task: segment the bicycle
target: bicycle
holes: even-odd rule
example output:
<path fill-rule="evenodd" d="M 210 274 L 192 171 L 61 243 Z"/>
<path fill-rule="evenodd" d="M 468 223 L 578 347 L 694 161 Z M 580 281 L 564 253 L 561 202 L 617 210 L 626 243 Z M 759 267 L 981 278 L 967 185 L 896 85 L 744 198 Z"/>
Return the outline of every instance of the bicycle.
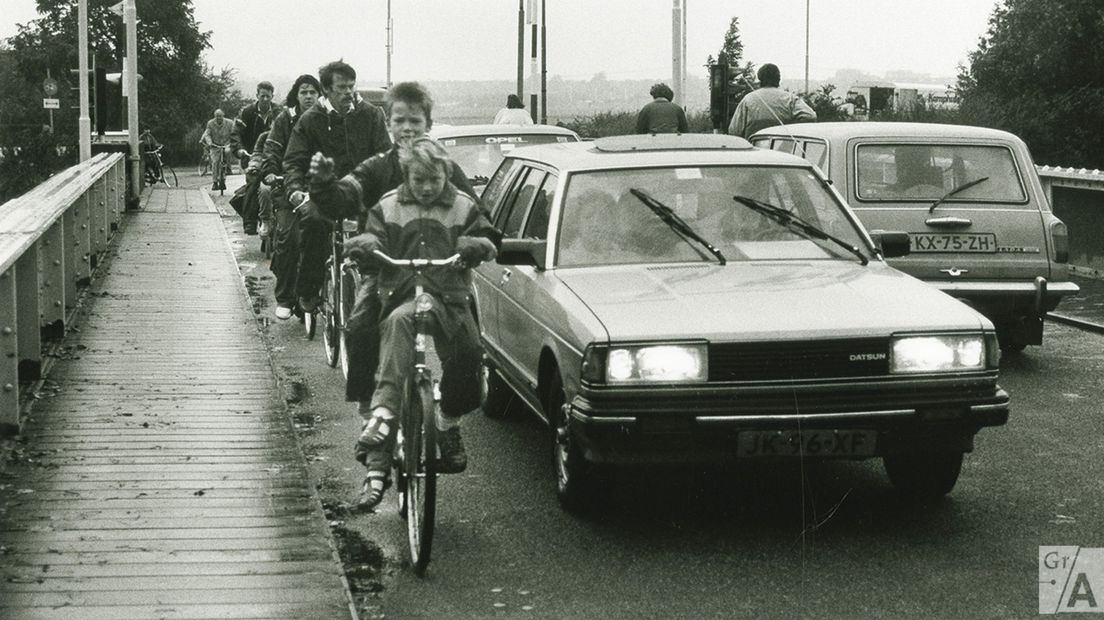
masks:
<path fill-rule="evenodd" d="M 322 329 L 322 338 L 326 363 L 332 368 L 340 365 L 346 379 L 348 375 L 348 357 L 344 326 L 351 312 L 357 283 L 359 276 L 355 263 L 342 259 L 344 241 L 357 233 L 357 221 L 344 219 L 333 221 L 331 237 L 331 253 L 327 259 L 321 292 L 322 303 L 318 307 Z M 308 339 L 312 339 L 316 330 L 314 313 L 303 312 Z"/>
<path fill-rule="evenodd" d="M 427 364 L 427 342 L 429 315 L 436 300 L 424 290 L 424 270 L 429 267 L 456 265 L 460 259 L 459 253 L 445 259 L 394 259 L 377 249 L 373 254 L 378 259 L 394 267 L 406 268 L 414 270 L 415 329 L 413 374 L 407 376 L 403 392 L 403 401 L 398 417 L 400 425 L 393 462 L 393 478 L 396 482 L 400 516 L 406 520 L 411 563 L 417 576 L 424 576 L 430 560 L 436 508 L 437 458 L 437 435 L 436 416 L 441 397 L 438 383 Z"/>
<path fill-rule="evenodd" d="M 213 189 L 219 189 L 220 195 L 224 195 L 226 176 L 233 173 L 229 160 L 230 154 L 228 145 L 210 145 L 207 150 L 212 151 L 217 148 L 223 150 L 220 158 L 211 157 L 212 161 L 212 171 Z M 216 170 L 213 160 L 219 158 L 219 163 Z"/>
<path fill-rule="evenodd" d="M 151 186 L 161 182 L 172 187 L 179 187 L 178 179 L 174 169 L 169 165 L 164 163 L 161 157 L 161 151 L 164 146 L 159 146 L 155 149 L 146 151 L 145 154 L 151 165 L 145 166 L 145 178 L 147 185 Z M 166 177 L 166 171 L 171 175 Z M 168 180 L 171 176 L 172 183 Z"/>

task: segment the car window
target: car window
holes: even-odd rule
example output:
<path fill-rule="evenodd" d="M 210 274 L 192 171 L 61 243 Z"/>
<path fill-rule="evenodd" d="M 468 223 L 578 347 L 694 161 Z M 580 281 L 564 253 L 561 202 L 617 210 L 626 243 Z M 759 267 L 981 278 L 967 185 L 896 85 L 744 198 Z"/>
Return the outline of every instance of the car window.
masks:
<path fill-rule="evenodd" d="M 808 140 L 803 143 L 803 157 L 822 171 L 827 172 L 827 147 L 826 143 L 818 141 Z"/>
<path fill-rule="evenodd" d="M 732 200 L 735 194 L 774 204 L 856 247 L 866 247 L 855 225 L 810 168 L 770 166 L 711 166 L 680 168 L 671 167 L 572 173 L 567 182 L 561 208 L 556 264 L 563 267 L 663 262 L 711 262 L 717 259 L 702 246 L 679 235 L 629 190 L 641 189 L 672 209 L 695 231 L 723 252 L 728 260 L 844 259 L 855 260 L 853 256 L 830 242 L 809 239 Z"/>
<path fill-rule="evenodd" d="M 965 201 L 975 203 L 1026 204 L 1025 188 L 1010 148 L 998 146 L 952 144 L 864 144 L 856 148 L 856 187 L 860 201 L 917 201 L 927 203 L 938 199 L 954 189 L 982 178 L 987 179 L 946 198 L 946 202 Z"/>
<path fill-rule="evenodd" d="M 508 212 L 503 213 L 496 223 L 505 238 L 514 238 L 519 236 L 529 206 L 532 202 L 545 175 L 545 171 L 530 169 L 525 173 L 525 177 L 520 183 L 517 190 L 514 194 Z"/>
<path fill-rule="evenodd" d="M 794 151 L 795 141 L 790 139 L 777 138 L 772 142 L 771 149 L 773 150 L 792 154 Z"/>
<path fill-rule="evenodd" d="M 540 144 L 549 144 L 578 141 L 577 137 L 571 134 L 563 135 L 536 133 L 527 133 L 522 129 L 515 133 L 506 134 L 446 137 L 440 139 L 441 144 L 446 147 L 450 156 L 465 172 L 471 178 L 478 176 L 489 177 L 507 153 L 518 147 Z"/>
<path fill-rule="evenodd" d="M 520 167 L 520 163 L 515 159 L 509 159 L 494 174 L 485 188 L 482 194 L 483 203 L 492 211 L 492 218 L 496 218 L 500 210 L 500 199 L 509 187 L 512 180 L 516 172 Z"/>
<path fill-rule="evenodd" d="M 765 149 L 770 147 L 770 137 L 761 137 L 759 138 L 755 138 L 751 140 L 751 144 L 755 147 L 760 148 L 765 148 Z"/>
<path fill-rule="evenodd" d="M 527 220 L 523 237 L 531 239 L 547 239 L 548 227 L 550 219 L 550 210 L 553 203 L 558 177 L 550 172 L 545 178 L 530 210 L 530 214 Z"/>

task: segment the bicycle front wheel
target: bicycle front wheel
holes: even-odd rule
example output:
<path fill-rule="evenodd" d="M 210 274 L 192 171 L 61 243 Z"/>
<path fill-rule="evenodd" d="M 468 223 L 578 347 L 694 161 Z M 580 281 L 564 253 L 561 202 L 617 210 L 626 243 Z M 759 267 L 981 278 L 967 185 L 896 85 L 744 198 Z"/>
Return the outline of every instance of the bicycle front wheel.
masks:
<path fill-rule="evenodd" d="M 168 185 L 172 187 L 179 187 L 178 177 L 174 169 L 170 165 L 164 164 L 162 168 L 162 180 Z"/>
<path fill-rule="evenodd" d="M 437 474 L 436 469 L 436 427 L 432 386 L 427 379 L 410 381 L 403 415 L 401 435 L 402 439 L 401 464 L 403 480 L 401 485 L 412 565 L 416 574 L 423 577 L 429 564 L 435 520 Z"/>
<path fill-rule="evenodd" d="M 326 362 L 329 367 L 336 367 L 339 362 L 339 356 L 340 340 L 338 335 L 340 304 L 340 272 L 331 258 L 327 265 L 323 287 L 323 299 L 321 308 L 322 338 Z"/>

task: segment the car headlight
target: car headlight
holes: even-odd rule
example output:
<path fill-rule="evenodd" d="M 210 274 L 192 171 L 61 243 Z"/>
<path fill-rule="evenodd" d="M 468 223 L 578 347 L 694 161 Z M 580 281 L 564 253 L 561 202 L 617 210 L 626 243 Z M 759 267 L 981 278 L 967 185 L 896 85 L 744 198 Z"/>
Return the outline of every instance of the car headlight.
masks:
<path fill-rule="evenodd" d="M 708 379 L 708 356 L 706 344 L 672 344 L 612 346 L 606 350 L 603 378 L 607 383 L 615 384 L 632 383 L 703 382 Z"/>
<path fill-rule="evenodd" d="M 943 335 L 912 335 L 895 337 L 891 342 L 891 353 L 890 370 L 894 373 L 917 373 L 980 370 L 986 368 L 988 357 L 985 337 L 981 334 L 945 334 Z"/>

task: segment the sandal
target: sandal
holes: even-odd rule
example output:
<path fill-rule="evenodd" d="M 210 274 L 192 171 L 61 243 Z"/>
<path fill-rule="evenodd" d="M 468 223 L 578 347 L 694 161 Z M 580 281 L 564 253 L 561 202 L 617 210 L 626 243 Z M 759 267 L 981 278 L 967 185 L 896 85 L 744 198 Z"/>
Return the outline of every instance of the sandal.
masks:
<path fill-rule="evenodd" d="M 357 510 L 365 512 L 372 512 L 376 506 L 380 504 L 386 491 L 391 485 L 391 481 L 388 472 L 378 471 L 369 471 L 366 475 L 363 484 L 362 489 L 355 502 L 354 506 Z"/>
<path fill-rule="evenodd" d="M 390 440 L 397 425 L 395 417 L 386 417 L 374 414 L 363 423 L 362 431 L 357 441 L 358 445 L 366 447 L 371 447 L 383 445 Z"/>

